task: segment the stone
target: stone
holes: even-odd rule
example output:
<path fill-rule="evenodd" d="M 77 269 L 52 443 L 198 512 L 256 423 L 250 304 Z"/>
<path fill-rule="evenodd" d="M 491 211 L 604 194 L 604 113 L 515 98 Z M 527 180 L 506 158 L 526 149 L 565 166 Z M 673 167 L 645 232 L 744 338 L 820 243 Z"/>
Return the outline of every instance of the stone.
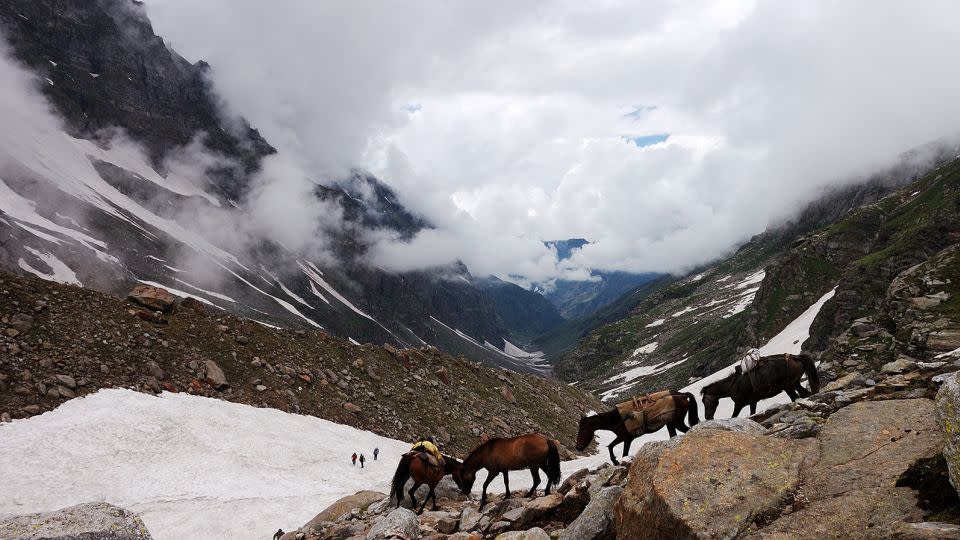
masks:
<path fill-rule="evenodd" d="M 21 410 L 25 413 L 31 415 L 35 415 L 40 413 L 40 409 L 39 405 L 29 405 L 21 407 Z"/>
<path fill-rule="evenodd" d="M 152 310 L 168 313 L 173 309 L 176 301 L 176 297 L 168 291 L 162 288 L 149 285 L 141 284 L 133 288 L 128 294 L 128 299 L 140 305 Z"/>
<path fill-rule="evenodd" d="M 229 387 L 226 377 L 223 371 L 217 363 L 211 360 L 204 360 L 204 366 L 206 373 L 206 380 L 215 390 L 224 390 Z"/>
<path fill-rule="evenodd" d="M 345 410 L 352 413 L 358 413 L 362 411 L 361 407 L 349 402 L 344 402 L 342 406 L 344 410 Z"/>
<path fill-rule="evenodd" d="M 828 392 L 842 389 L 846 387 L 857 378 L 858 374 L 856 373 L 849 373 L 829 383 L 822 388 L 821 391 Z"/>
<path fill-rule="evenodd" d="M 302 529 L 309 531 L 311 529 L 319 529 L 322 523 L 332 521 L 358 507 L 362 512 L 374 504 L 384 499 L 388 496 L 383 493 L 375 491 L 361 491 L 354 494 L 339 499 L 330 505 L 305 524 Z"/>
<path fill-rule="evenodd" d="M 19 313 L 11 317 L 9 324 L 11 327 L 19 331 L 19 333 L 26 333 L 34 326 L 34 318 L 28 314 Z"/>
<path fill-rule="evenodd" d="M 507 401 L 514 404 L 516 400 L 511 389 L 505 386 L 501 388 L 501 396 Z"/>
<path fill-rule="evenodd" d="M 140 517 L 125 509 L 103 502 L 76 505 L 51 512 L 31 514 L 0 519 L 0 538 L 14 540 L 147 540 L 152 538 Z"/>
<path fill-rule="evenodd" d="M 460 518 L 460 530 L 466 532 L 474 530 L 478 527 L 480 521 L 483 516 L 484 515 L 475 509 L 467 507 L 461 511 Z"/>
<path fill-rule="evenodd" d="M 945 379 L 938 392 L 935 399 L 935 410 L 937 423 L 945 435 L 945 442 L 942 452 L 947 464 L 951 484 L 960 494 L 960 375 L 954 373 Z"/>
<path fill-rule="evenodd" d="M 796 441 L 763 436 L 758 434 L 704 429 L 686 434 L 676 443 L 669 442 L 646 452 L 639 451 L 632 464 L 624 493 L 616 505 L 617 532 L 625 538 L 640 539 L 673 537 L 678 538 L 733 538 L 746 532 L 752 527 L 755 520 L 778 510 L 783 500 L 791 496 L 800 484 L 800 469 L 805 460 L 815 453 L 816 442 L 809 440 Z"/>
<path fill-rule="evenodd" d="M 900 356 L 895 360 L 886 364 L 881 367 L 881 372 L 888 374 L 900 374 L 910 370 L 916 367 L 916 361 L 906 356 Z"/>
<path fill-rule="evenodd" d="M 0 416 L 0 423 L 7 423 L 12 422 L 12 418 L 9 412 L 3 412 Z"/>
<path fill-rule="evenodd" d="M 73 389 L 63 385 L 57 385 L 57 392 L 59 396 L 64 398 L 71 399 L 76 397 L 76 394 Z"/>
<path fill-rule="evenodd" d="M 892 526 L 890 531 L 886 532 L 884 538 L 890 540 L 960 540 L 960 525 L 936 522 L 916 522 L 912 523 L 898 523 Z"/>
<path fill-rule="evenodd" d="M 613 539 L 617 537 L 617 531 L 614 516 L 614 508 L 625 489 L 619 486 L 610 486 L 602 489 L 591 500 L 583 511 L 559 536 L 559 540 L 602 540 Z"/>
<path fill-rule="evenodd" d="M 443 517 L 438 519 L 434 528 L 439 532 L 443 534 L 451 534 L 457 531 L 458 526 L 460 522 L 454 517 Z"/>
<path fill-rule="evenodd" d="M 411 510 L 404 508 L 396 508 L 387 515 L 381 518 L 375 522 L 366 536 L 366 540 L 383 540 L 390 539 L 417 540 L 421 538 L 418 519 L 416 514 Z"/>
<path fill-rule="evenodd" d="M 752 420 L 741 418 L 730 418 L 728 419 L 720 419 L 706 420 L 697 424 L 691 428 L 691 432 L 703 430 L 719 430 L 746 433 L 760 434 L 766 430 L 760 424 Z"/>
<path fill-rule="evenodd" d="M 523 531 L 511 531 L 499 534 L 494 538 L 497 540 L 550 540 L 550 535 L 545 532 L 542 528 L 537 527 Z"/>
<path fill-rule="evenodd" d="M 191 297 L 185 297 L 181 303 L 182 307 L 190 310 L 201 315 L 205 313 L 205 309 L 204 305 L 200 301 L 195 298 Z"/>
<path fill-rule="evenodd" d="M 70 388 L 76 388 L 77 384 L 75 380 L 72 376 L 60 374 L 61 375 L 55 375 L 54 379 L 61 384 Z"/>
<path fill-rule="evenodd" d="M 164 371 L 160 368 L 156 361 L 151 360 L 146 363 L 146 366 L 148 373 L 159 381 L 165 379 L 166 375 Z"/>
<path fill-rule="evenodd" d="M 435 371 L 435 375 L 445 384 L 449 385 L 450 383 L 449 376 L 449 372 L 445 366 L 442 366 Z"/>
<path fill-rule="evenodd" d="M 960 330 L 954 329 L 945 329 L 929 333 L 927 340 L 927 346 L 931 351 L 944 352 L 952 351 L 960 348 Z"/>
<path fill-rule="evenodd" d="M 957 376 L 960 372 L 960 371 L 953 371 L 955 372 L 950 372 L 937 375 L 931 378 L 931 382 L 938 384 L 942 384 L 951 378 Z"/>
<path fill-rule="evenodd" d="M 919 459 L 932 457 L 941 451 L 943 443 L 942 436 L 936 424 L 933 401 L 928 399 L 903 399 L 880 401 L 861 401 L 839 410 L 828 418 L 817 438 L 820 444 L 820 457 L 814 464 L 804 470 L 804 490 L 811 499 L 821 499 L 836 496 L 855 489 L 893 489 L 898 479 L 910 465 Z"/>

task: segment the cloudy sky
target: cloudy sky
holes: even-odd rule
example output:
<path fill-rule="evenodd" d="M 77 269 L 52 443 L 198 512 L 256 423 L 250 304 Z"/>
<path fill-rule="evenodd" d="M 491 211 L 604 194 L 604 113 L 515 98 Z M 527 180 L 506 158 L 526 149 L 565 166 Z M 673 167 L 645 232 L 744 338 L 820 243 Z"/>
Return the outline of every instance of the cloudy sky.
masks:
<path fill-rule="evenodd" d="M 329 181 L 353 167 L 369 170 L 396 189 L 403 203 L 437 225 L 408 244 L 381 237 L 371 256 L 377 263 L 402 270 L 463 260 L 475 274 L 520 275 L 536 280 L 583 276 L 591 269 L 680 272 L 723 255 L 770 224 L 787 218 L 830 185 L 850 181 L 894 162 L 900 152 L 957 132 L 960 119 L 960 74 L 954 69 L 955 51 L 960 50 L 960 4 L 953 2 L 802 2 L 702 1 L 418 2 L 414 3 L 227 0 L 148 0 L 147 8 L 157 33 L 188 59 L 210 61 L 216 87 L 230 111 L 246 116 L 311 181 Z M 562 264 L 542 241 L 582 236 L 594 242 Z"/>

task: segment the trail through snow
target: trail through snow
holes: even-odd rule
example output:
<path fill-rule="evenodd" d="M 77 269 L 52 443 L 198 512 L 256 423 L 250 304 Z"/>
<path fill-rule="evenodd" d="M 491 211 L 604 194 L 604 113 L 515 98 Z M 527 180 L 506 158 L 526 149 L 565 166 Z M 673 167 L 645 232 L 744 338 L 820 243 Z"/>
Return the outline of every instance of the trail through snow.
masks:
<path fill-rule="evenodd" d="M 156 540 L 187 538 L 222 539 L 263 538 L 279 527 L 289 530 L 299 527 L 334 500 L 363 489 L 386 491 L 399 456 L 410 444 L 313 417 L 182 394 L 152 396 L 123 389 L 111 389 L 66 402 L 56 410 L 28 419 L 0 425 L 0 476 L 5 484 L 0 492 L 0 516 L 47 511 L 84 502 L 104 500 L 139 512 Z M 816 313 L 835 291 L 828 292 L 760 350 L 763 354 L 798 353 Z M 612 433 L 598 432 L 599 453 L 562 463 L 563 475 L 607 462 Z M 380 461 L 369 460 L 365 469 L 349 465 L 352 452 L 370 455 L 375 447 L 380 447 Z M 733 365 L 683 388 L 699 397 L 699 388 L 732 372 Z M 531 478 L 526 470 L 510 474 L 513 490 L 529 489 Z M 645 442 L 667 438 L 665 431 L 642 437 L 633 447 L 635 452 Z M 732 404 L 723 399 L 717 413 L 719 418 L 730 417 Z M 784 395 L 760 402 L 764 406 L 788 400 Z M 478 493 L 486 476 L 481 470 L 473 492 Z M 503 491 L 501 478 L 490 484 L 491 491 Z"/>

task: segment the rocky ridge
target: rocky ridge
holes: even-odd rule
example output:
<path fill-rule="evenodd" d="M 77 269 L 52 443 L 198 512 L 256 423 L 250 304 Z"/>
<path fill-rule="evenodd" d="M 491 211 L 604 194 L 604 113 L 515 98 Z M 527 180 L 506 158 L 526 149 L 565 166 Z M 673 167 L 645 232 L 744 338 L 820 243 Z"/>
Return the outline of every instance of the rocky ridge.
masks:
<path fill-rule="evenodd" d="M 493 368 L 430 348 L 400 349 L 390 345 L 354 344 L 323 332 L 273 328 L 246 319 L 215 312 L 193 299 L 181 300 L 152 287 L 141 287 L 127 299 L 30 277 L 0 274 L 0 419 L 26 418 L 52 409 L 64 401 L 106 388 L 124 387 L 150 393 L 183 392 L 320 417 L 403 440 L 431 431 L 450 451 L 466 451 L 485 437 L 540 430 L 572 448 L 576 425 L 568 420 L 600 405 L 593 396 L 555 380 Z"/>

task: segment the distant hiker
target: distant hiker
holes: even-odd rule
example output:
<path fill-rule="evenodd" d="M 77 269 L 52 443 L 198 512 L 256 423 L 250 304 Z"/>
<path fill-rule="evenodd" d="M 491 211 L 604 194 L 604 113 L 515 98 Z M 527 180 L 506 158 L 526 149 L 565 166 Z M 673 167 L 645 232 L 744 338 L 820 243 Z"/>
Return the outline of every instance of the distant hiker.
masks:
<path fill-rule="evenodd" d="M 375 448 L 373 452 L 373 457 L 375 461 L 377 460 L 379 452 L 379 448 Z"/>
<path fill-rule="evenodd" d="M 282 529 L 278 529 L 278 530 L 273 536 L 273 540 L 278 540 L 285 534 L 283 530 Z"/>
<path fill-rule="evenodd" d="M 353 453 L 352 456 L 352 463 L 355 467 L 358 457 L 356 453 Z"/>
<path fill-rule="evenodd" d="M 361 453 L 359 457 L 359 461 L 361 465 L 361 469 L 362 468 L 364 467 L 365 459 L 366 461 L 364 454 Z"/>

